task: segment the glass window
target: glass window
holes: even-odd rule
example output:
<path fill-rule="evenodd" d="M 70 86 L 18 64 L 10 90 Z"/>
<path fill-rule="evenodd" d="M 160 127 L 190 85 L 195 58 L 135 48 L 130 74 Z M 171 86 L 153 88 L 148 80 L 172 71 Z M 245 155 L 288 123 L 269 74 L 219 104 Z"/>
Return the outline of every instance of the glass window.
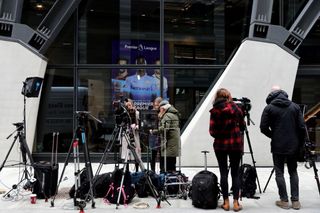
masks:
<path fill-rule="evenodd" d="M 160 27 L 159 10 L 159 1 L 149 0 L 134 0 L 130 1 L 124 0 L 95 0 L 88 3 L 85 8 L 83 14 L 80 14 L 79 25 L 79 62 L 91 64 L 116 64 L 119 58 L 127 57 L 129 63 L 135 64 L 135 59 L 139 54 L 146 56 L 151 54 L 154 60 L 159 57 L 159 31 Z M 148 58 L 147 63 L 150 63 Z"/>
<path fill-rule="evenodd" d="M 300 64 L 309 64 L 316 65 L 314 64 L 320 65 L 320 20 L 318 20 L 310 31 L 306 38 L 305 39 L 302 43 L 297 52 L 297 54 L 301 57 L 300 62 Z M 320 70 L 319 73 L 320 75 Z"/>
<path fill-rule="evenodd" d="M 74 26 L 75 24 L 74 19 L 75 21 L 74 16 L 71 16 L 71 17 L 68 22 L 67 22 L 53 42 L 48 50 L 45 55 L 48 59 L 48 64 L 73 64 L 74 62 Z"/>
<path fill-rule="evenodd" d="M 224 64 L 234 49 L 247 34 L 248 26 L 248 22 L 250 19 L 250 8 L 248 8 L 248 1 L 240 1 L 236 3 L 229 1 L 202 1 L 192 0 L 190 1 L 165 1 L 164 10 L 164 37 L 165 41 L 164 50 L 164 55 L 170 57 L 163 63 L 180 64 Z"/>
<path fill-rule="evenodd" d="M 37 125 L 37 138 L 34 150 L 37 152 L 51 152 L 52 144 L 52 138 L 53 132 L 59 132 L 59 143 L 58 152 L 68 152 L 69 147 L 72 139 L 73 131 L 73 99 L 74 95 L 73 76 L 73 69 L 47 69 L 42 89 Z"/>
<path fill-rule="evenodd" d="M 181 115 L 181 128 L 185 124 L 201 100 L 205 95 L 208 89 L 212 84 L 220 71 L 220 69 L 180 69 L 172 69 L 164 70 L 164 75 L 168 81 L 168 94 L 169 102 L 175 106 L 179 111 Z"/>
<path fill-rule="evenodd" d="M 103 69 L 80 69 L 78 72 L 77 95 L 77 111 L 86 111 L 90 113 L 83 116 L 79 113 L 77 117 L 78 118 L 77 123 L 78 125 L 82 125 L 85 130 L 87 142 L 90 151 L 95 152 L 104 152 L 105 144 L 107 137 L 111 135 L 113 128 L 115 123 L 112 109 L 111 88 L 111 70 Z"/>
<path fill-rule="evenodd" d="M 46 0 L 42 1 L 34 0 L 25 0 L 24 2 L 22 14 L 21 19 L 21 23 L 27 25 L 33 29 L 36 30 L 38 26 L 51 8 L 55 2 L 57 0 Z"/>

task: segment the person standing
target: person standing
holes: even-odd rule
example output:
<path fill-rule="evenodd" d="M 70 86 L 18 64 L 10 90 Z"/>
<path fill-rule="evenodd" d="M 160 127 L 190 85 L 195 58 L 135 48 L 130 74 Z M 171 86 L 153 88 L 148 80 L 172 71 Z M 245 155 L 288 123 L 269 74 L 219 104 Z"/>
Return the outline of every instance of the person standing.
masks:
<path fill-rule="evenodd" d="M 160 140 L 159 135 L 153 134 L 149 134 L 148 137 L 149 144 L 149 148 L 151 151 L 151 160 L 150 164 L 151 166 L 151 170 L 155 172 L 156 159 L 158 154 L 159 151 L 160 153 Z M 152 110 L 156 112 L 159 112 L 159 109 L 161 101 L 163 100 L 162 97 L 157 97 L 154 101 Z"/>
<path fill-rule="evenodd" d="M 172 172 L 176 171 L 176 159 L 179 155 L 180 136 L 179 117 L 179 113 L 177 109 L 173 106 L 166 100 L 162 100 L 159 105 L 160 109 L 159 114 L 159 126 L 157 130 L 151 130 L 151 134 L 159 134 L 161 139 L 161 146 L 160 151 L 161 155 L 160 160 L 160 173 L 167 172 Z"/>
<path fill-rule="evenodd" d="M 297 171 L 297 159 L 300 141 L 304 138 L 305 132 L 305 125 L 300 107 L 295 103 L 288 99 L 288 95 L 285 91 L 281 90 L 279 86 L 273 86 L 271 92 L 266 99 L 267 106 L 264 109 L 261 118 L 260 129 L 262 133 L 271 139 L 271 149 L 275 173 L 275 177 L 278 189 L 280 200 L 275 203 L 278 206 L 284 209 L 290 209 L 284 174 L 284 165 L 287 164 L 288 170 L 290 177 L 291 196 L 292 208 L 297 210 L 301 208 L 301 205 L 299 201 L 299 179 Z"/>
<path fill-rule="evenodd" d="M 141 149 L 139 131 L 139 111 L 135 108 L 133 100 L 129 99 L 127 99 L 126 103 L 125 101 L 125 106 L 130 118 L 130 127 L 128 127 L 132 132 L 132 138 L 129 139 L 133 139 L 134 143 L 135 151 L 140 160 L 141 160 Z M 124 137 L 122 140 L 121 155 L 122 159 L 125 159 L 126 155 L 129 154 L 128 159 L 129 160 L 135 160 L 137 161 L 139 159 L 135 159 L 134 156 L 128 148 L 128 146 L 127 142 Z M 136 171 L 138 171 L 139 164 L 137 162 L 135 163 Z"/>
<path fill-rule="evenodd" d="M 232 101 L 231 93 L 226 88 L 221 88 L 217 90 L 213 103 L 213 107 L 210 111 L 210 116 L 209 133 L 214 139 L 213 146 L 219 167 L 220 175 L 220 183 L 224 202 L 220 207 L 227 211 L 230 209 L 228 186 L 228 157 L 229 157 L 232 181 L 233 205 L 233 211 L 239 211 L 243 208 L 239 203 L 239 168 L 241 157 L 243 153 L 243 131 L 245 128 L 245 123 L 243 111 Z"/>

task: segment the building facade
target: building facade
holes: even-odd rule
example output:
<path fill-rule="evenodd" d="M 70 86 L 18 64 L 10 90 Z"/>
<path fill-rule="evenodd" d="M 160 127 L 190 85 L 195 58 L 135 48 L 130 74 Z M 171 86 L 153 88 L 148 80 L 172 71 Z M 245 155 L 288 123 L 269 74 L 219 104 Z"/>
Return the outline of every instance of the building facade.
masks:
<path fill-rule="evenodd" d="M 32 153 L 36 159 L 50 156 L 53 132 L 59 132 L 59 152 L 63 157 L 68 150 L 78 123 L 75 111 L 87 111 L 91 114 L 85 122 L 87 143 L 92 156 L 101 156 L 115 127 L 114 101 L 129 97 L 133 98 L 139 111 L 144 111 L 150 107 L 152 98 L 146 97 L 152 89 L 154 96 L 163 96 L 178 109 L 181 115 L 182 135 L 203 101 L 228 65 L 241 44 L 249 35 L 250 21 L 253 1 L 249 0 L 179 0 L 171 1 L 163 0 L 83 0 L 79 5 L 62 29 L 44 55 L 47 62 L 39 105 L 38 115 L 31 144 Z M 308 110 L 320 101 L 320 23 L 318 19 L 295 54 L 299 64 L 292 93 L 292 101 L 306 105 Z M 283 0 L 274 0 L 272 10 L 271 23 L 288 29 L 297 17 L 308 1 L 302 0 L 287 1 Z M 33 29 L 37 28 L 55 2 L 54 0 L 25 0 L 22 11 L 21 22 Z M 142 85 L 132 86 L 131 91 L 123 87 L 123 76 L 135 76 L 140 69 L 152 80 L 146 79 Z M 311 125 L 312 137 L 319 143 L 319 134 L 316 129 L 320 124 L 319 119 L 314 118 Z M 258 141 L 251 141 L 259 157 L 263 153 Z M 143 151 L 147 150 L 146 132 L 141 131 Z M 144 91 L 144 97 L 133 95 L 137 90 Z M 268 165 L 265 160 L 257 158 L 258 165 Z M 211 149 L 213 139 L 205 142 Z M 186 157 L 192 151 L 183 151 Z M 249 96 L 241 93 L 239 98 Z M 258 126 L 260 119 L 253 122 Z M 258 131 L 256 126 L 252 131 Z M 263 151 L 269 154 L 269 149 Z M 184 164 L 191 166 L 192 162 Z M 192 165 L 198 165 L 203 162 L 199 162 Z M 147 87 L 150 82 L 153 86 Z M 95 118 L 103 122 L 98 122 Z"/>

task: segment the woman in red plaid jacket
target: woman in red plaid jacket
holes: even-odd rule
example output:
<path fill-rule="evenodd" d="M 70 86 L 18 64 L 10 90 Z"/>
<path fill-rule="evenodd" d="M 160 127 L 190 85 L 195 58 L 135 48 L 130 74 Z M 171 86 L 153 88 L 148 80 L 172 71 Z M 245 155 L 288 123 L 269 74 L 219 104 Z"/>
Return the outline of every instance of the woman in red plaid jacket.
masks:
<path fill-rule="evenodd" d="M 224 200 L 224 204 L 220 207 L 226 210 L 230 210 L 228 186 L 228 156 L 229 158 L 232 178 L 233 204 L 233 211 L 240 211 L 242 208 L 238 201 L 239 197 L 239 167 L 241 158 L 243 151 L 243 131 L 245 128 L 245 122 L 243 112 L 232 100 L 230 92 L 226 89 L 220 87 L 216 93 L 213 103 L 213 107 L 210 111 L 210 125 L 209 130 L 210 134 L 214 139 L 214 143 L 213 145 L 216 157 L 219 165 L 220 175 L 220 184 Z"/>

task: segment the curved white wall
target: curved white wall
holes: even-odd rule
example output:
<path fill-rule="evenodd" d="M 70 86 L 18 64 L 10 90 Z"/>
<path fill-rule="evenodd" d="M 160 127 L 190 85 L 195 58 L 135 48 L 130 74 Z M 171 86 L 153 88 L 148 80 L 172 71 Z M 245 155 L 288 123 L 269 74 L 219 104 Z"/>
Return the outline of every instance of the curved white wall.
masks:
<path fill-rule="evenodd" d="M 255 160 L 257 166 L 272 166 L 272 161 L 270 151 L 270 140 L 261 134 L 259 127 L 261 114 L 266 104 L 265 100 L 270 91 L 271 85 L 277 84 L 289 94 L 289 98 L 291 98 L 299 62 L 299 59 L 290 54 L 278 46 L 272 43 L 261 42 L 249 40 L 245 40 L 241 45 L 226 69 L 205 100 L 186 129 L 181 137 L 181 166 L 203 166 L 204 160 L 200 150 L 209 150 L 208 161 L 208 166 L 216 166 L 217 162 L 213 150 L 213 139 L 209 134 L 209 111 L 212 107 L 212 102 L 217 89 L 223 87 L 229 89 L 233 97 L 239 98 L 244 97 L 251 99 L 252 107 L 250 112 L 251 118 L 255 124 L 248 126 L 249 134 Z M 243 160 L 248 163 L 252 164 L 251 154 L 245 154 Z M 245 142 L 245 152 L 249 151 L 247 139 Z"/>
<path fill-rule="evenodd" d="M 23 83 L 27 77 L 44 77 L 47 61 L 40 57 L 22 45 L 16 42 L 6 41 L 0 40 L 0 67 L 1 71 L 0 82 L 0 163 L 2 163 L 14 139 L 14 135 L 8 139 L 5 138 L 17 128 L 11 123 L 22 122 L 23 120 L 23 96 L 21 93 Z M 36 123 L 40 97 L 36 98 L 26 98 L 26 129 L 27 141 L 30 151 L 32 152 Z M 19 160 L 20 155 L 18 151 L 18 141 L 16 141 L 16 145 L 11 152 L 8 160 Z"/>

